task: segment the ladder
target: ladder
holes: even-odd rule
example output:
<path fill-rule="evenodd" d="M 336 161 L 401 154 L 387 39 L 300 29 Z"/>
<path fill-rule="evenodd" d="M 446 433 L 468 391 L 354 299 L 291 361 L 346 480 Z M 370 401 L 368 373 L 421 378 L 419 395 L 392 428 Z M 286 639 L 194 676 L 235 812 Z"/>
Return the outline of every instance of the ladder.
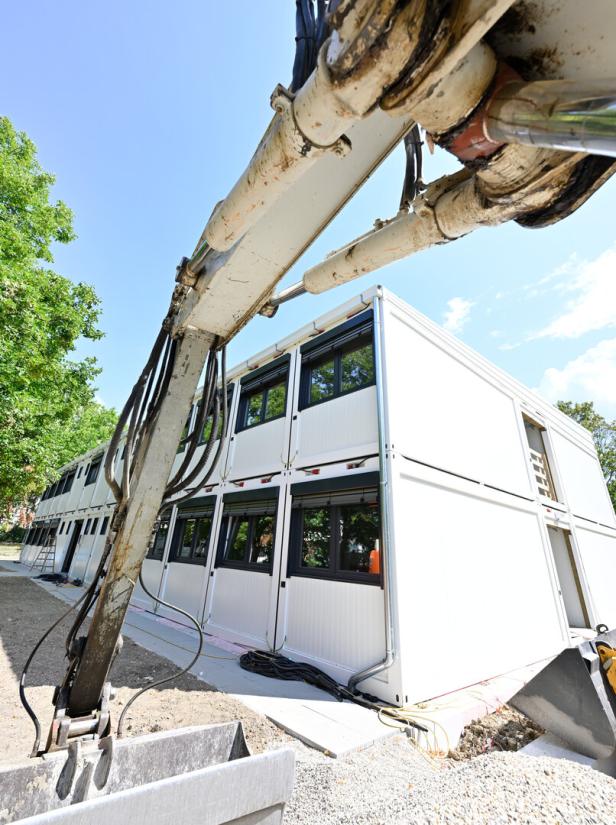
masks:
<path fill-rule="evenodd" d="M 55 570 L 56 540 L 56 535 L 55 530 L 47 536 L 44 543 L 41 547 L 30 567 L 30 570 L 40 568 L 41 575 L 45 572 L 45 568 L 50 565 L 52 574 Z"/>

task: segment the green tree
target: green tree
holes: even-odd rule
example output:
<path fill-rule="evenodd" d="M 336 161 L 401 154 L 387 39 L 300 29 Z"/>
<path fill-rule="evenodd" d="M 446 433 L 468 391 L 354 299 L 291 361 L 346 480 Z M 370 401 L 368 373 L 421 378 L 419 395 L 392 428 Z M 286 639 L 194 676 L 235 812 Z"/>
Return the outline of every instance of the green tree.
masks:
<path fill-rule="evenodd" d="M 560 410 L 568 415 L 592 433 L 600 462 L 614 508 L 616 509 L 616 420 L 612 421 L 607 420 L 595 410 L 593 402 L 586 402 L 576 403 L 568 401 L 558 401 L 556 405 Z"/>
<path fill-rule="evenodd" d="M 51 246 L 53 242 L 68 243 L 75 237 L 72 225 L 72 213 L 64 203 L 50 201 L 50 188 L 56 180 L 39 165 L 34 144 L 24 133 L 15 130 L 8 118 L 0 117 L 0 517 L 41 492 L 61 464 L 109 436 L 116 415 L 95 402 L 93 380 L 99 372 L 95 359 L 72 360 L 67 357 L 80 337 L 95 340 L 103 336 L 97 325 L 101 304 L 92 287 L 84 283 L 74 283 L 54 272 L 49 266 L 53 261 Z"/>

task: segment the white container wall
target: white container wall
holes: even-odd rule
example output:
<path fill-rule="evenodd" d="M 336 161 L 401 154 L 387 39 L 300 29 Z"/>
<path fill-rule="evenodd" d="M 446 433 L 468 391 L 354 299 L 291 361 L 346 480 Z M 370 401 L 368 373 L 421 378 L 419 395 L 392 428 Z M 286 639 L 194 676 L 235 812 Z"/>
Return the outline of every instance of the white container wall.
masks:
<path fill-rule="evenodd" d="M 294 659 L 315 664 L 342 682 L 385 659 L 387 618 L 391 613 L 393 663 L 358 686 L 394 704 L 419 702 L 543 659 L 572 643 L 572 628 L 616 625 L 616 610 L 609 586 L 616 568 L 616 522 L 590 434 L 421 314 L 377 286 L 308 325 L 229 372 L 229 412 L 220 462 L 205 487 L 188 500 L 165 511 L 143 566 L 144 583 L 153 594 L 194 614 L 207 632 L 247 646 L 277 650 Z M 95 449 L 64 469 L 63 478 L 74 477 L 41 500 L 21 556 L 31 564 L 49 530 L 56 530 L 56 569 L 66 569 L 71 577 L 91 581 L 103 550 L 113 503 L 100 466 L 104 448 Z M 137 586 L 133 604 L 184 624 L 189 620 L 158 604 Z M 384 503 L 391 523 L 385 536 L 380 524 Z M 195 426 L 199 399 L 197 395 L 186 430 Z M 392 575 L 392 590 L 384 588 L 385 565 Z M 388 478 L 383 501 L 382 466 Z M 180 447 L 173 472 L 184 460 Z"/>

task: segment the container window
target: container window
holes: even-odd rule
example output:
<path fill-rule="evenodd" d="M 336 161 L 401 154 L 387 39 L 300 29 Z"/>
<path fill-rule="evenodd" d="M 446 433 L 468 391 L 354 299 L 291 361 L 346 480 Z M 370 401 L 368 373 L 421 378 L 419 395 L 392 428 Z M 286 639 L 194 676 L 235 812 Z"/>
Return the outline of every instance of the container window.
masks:
<path fill-rule="evenodd" d="M 274 501 L 248 503 L 238 505 L 226 506 L 223 515 L 219 540 L 217 566 L 231 567 L 271 573 L 272 568 L 276 522 Z"/>
<path fill-rule="evenodd" d="M 99 518 L 94 518 L 92 522 L 91 528 L 90 532 L 92 533 L 90 534 L 95 534 L 97 530 Z"/>
<path fill-rule="evenodd" d="M 101 525 L 100 534 L 104 536 L 107 532 L 107 530 L 109 522 L 109 516 L 105 516 L 102 521 Z"/>
<path fill-rule="evenodd" d="M 338 490 L 331 493 L 294 497 L 293 503 L 289 560 L 289 576 L 300 575 L 340 580 L 379 584 L 381 568 L 380 559 L 380 517 L 377 489 L 364 489 L 355 491 Z"/>
<path fill-rule="evenodd" d="M 285 355 L 265 368 L 261 368 L 246 376 L 241 381 L 241 391 L 236 428 L 237 432 L 272 421 L 285 416 L 286 412 L 288 376 L 290 357 Z"/>
<path fill-rule="evenodd" d="M 302 360 L 299 405 L 300 410 L 367 387 L 375 384 L 375 368 L 373 344 L 373 331 L 372 312 L 370 311 L 354 318 L 337 328 L 302 346 L 301 350 Z"/>
<path fill-rule="evenodd" d="M 174 538 L 169 561 L 176 562 L 202 564 L 206 563 L 210 533 L 211 533 L 212 518 L 211 514 L 186 514 L 178 517 L 174 533 Z"/>
<path fill-rule="evenodd" d="M 99 471 L 102 461 L 102 456 L 100 456 L 91 463 L 88 470 L 85 481 L 84 486 L 87 486 L 95 483 L 98 477 Z"/>

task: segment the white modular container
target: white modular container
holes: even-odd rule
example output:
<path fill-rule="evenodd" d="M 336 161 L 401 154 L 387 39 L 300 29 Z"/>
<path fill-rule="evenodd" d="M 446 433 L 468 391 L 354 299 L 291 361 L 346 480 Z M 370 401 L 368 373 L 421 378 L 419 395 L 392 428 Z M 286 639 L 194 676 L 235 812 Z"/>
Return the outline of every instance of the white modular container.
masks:
<path fill-rule="evenodd" d="M 422 701 L 550 656 L 572 642 L 572 628 L 616 625 L 616 612 L 609 585 L 616 563 L 616 521 L 590 434 L 560 412 L 417 311 L 380 287 L 374 287 L 237 367 L 229 375 L 229 414 L 220 462 L 207 485 L 189 501 L 168 509 L 143 567 L 144 581 L 154 594 L 191 612 L 208 632 L 253 647 L 274 649 L 322 668 L 341 682 L 360 678 L 358 687 L 394 704 Z M 105 538 L 84 531 L 87 520 L 111 513 L 111 499 L 103 479 L 86 486 L 84 480 L 98 449 L 74 464 L 85 470 L 59 505 L 48 499 L 41 503 L 36 521 L 69 520 L 59 556 L 69 553 L 71 576 L 92 577 Z M 158 604 L 137 587 L 134 603 L 181 622 L 187 620 Z M 195 426 L 197 397 L 187 427 Z M 24 546 L 23 558 L 30 557 L 37 547 Z M 76 550 L 70 539 L 81 528 Z M 174 470 L 183 462 L 180 449 Z"/>

